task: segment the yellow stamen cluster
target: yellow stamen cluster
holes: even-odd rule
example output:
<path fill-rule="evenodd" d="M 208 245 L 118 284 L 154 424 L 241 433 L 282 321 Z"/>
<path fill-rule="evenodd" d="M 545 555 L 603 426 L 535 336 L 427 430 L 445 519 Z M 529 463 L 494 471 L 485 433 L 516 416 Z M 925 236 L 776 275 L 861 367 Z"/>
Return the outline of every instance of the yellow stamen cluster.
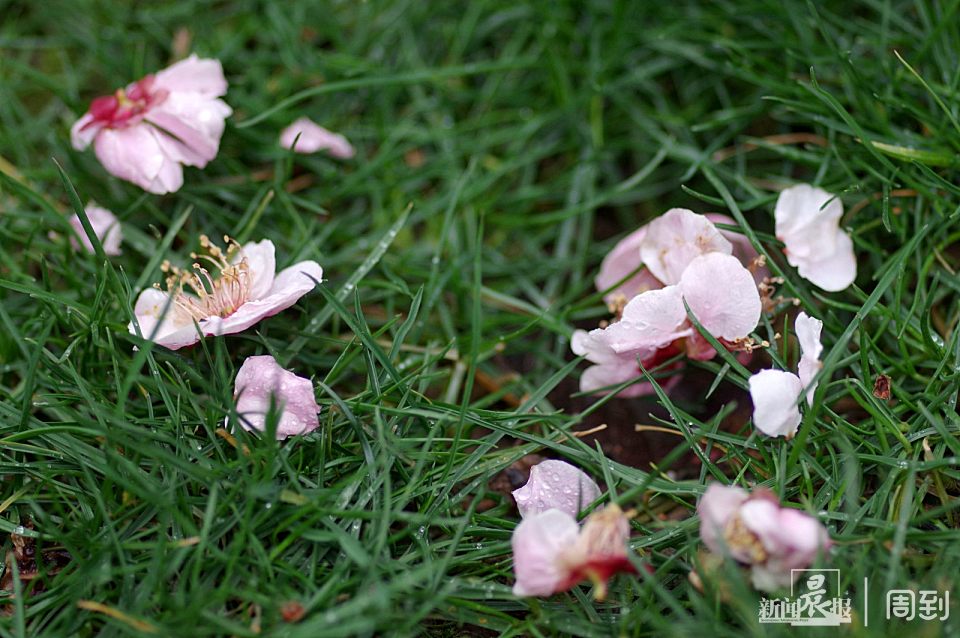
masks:
<path fill-rule="evenodd" d="M 240 245 L 227 236 L 223 236 L 227 247 L 225 251 L 215 244 L 205 235 L 200 235 L 200 244 L 205 253 L 191 253 L 191 257 L 196 260 L 189 271 L 172 265 L 165 259 L 160 268 L 167 276 L 165 281 L 167 292 L 171 295 L 175 308 L 197 322 L 215 316 L 223 318 L 228 317 L 249 300 L 252 277 L 245 256 L 231 264 L 232 259 L 240 250 Z M 213 267 L 214 275 L 203 263 Z"/>
<path fill-rule="evenodd" d="M 756 534 L 749 530 L 738 513 L 729 522 L 724 532 L 724 540 L 728 548 L 736 555 L 748 558 L 750 563 L 755 564 L 765 562 L 769 554 Z"/>

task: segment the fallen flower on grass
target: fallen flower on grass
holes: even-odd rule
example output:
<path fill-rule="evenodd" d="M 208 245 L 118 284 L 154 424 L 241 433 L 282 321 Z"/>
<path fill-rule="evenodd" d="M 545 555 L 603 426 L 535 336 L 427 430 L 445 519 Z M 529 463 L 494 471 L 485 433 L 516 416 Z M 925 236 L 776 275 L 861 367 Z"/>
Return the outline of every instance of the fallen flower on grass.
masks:
<path fill-rule="evenodd" d="M 238 371 L 234 386 L 234 396 L 241 426 L 249 430 L 265 431 L 268 413 L 273 405 L 279 416 L 275 438 L 281 439 L 310 432 L 319 427 L 318 415 L 319 411 L 311 381 L 282 368 L 271 355 L 249 356 Z"/>
<path fill-rule="evenodd" d="M 118 220 L 112 212 L 99 206 L 89 203 L 85 208 L 85 212 L 94 231 L 101 243 L 105 254 L 113 256 L 121 254 L 122 231 Z M 94 248 L 83 227 L 79 216 L 75 214 L 68 221 L 76 234 L 69 239 L 74 250 L 79 250 L 81 245 L 90 253 L 94 253 Z"/>
<path fill-rule="evenodd" d="M 280 144 L 283 148 L 290 149 L 298 153 L 309 154 L 324 150 L 334 157 L 345 159 L 352 158 L 355 154 L 355 150 L 344 135 L 329 131 L 306 117 L 301 117 L 283 130 L 280 136 Z"/>
<path fill-rule="evenodd" d="M 618 242 L 603 260 L 594 284 L 598 291 L 605 291 L 604 302 L 613 309 L 620 308 L 628 301 L 640 293 L 660 288 L 671 281 L 658 279 L 654 272 L 681 272 L 695 256 L 712 252 L 732 254 L 746 267 L 751 269 L 758 283 L 768 272 L 754 265 L 758 255 L 747 237 L 741 234 L 716 228 L 715 224 L 736 225 L 731 217 L 715 213 L 700 215 L 685 209 L 672 209 L 662 216 L 641 227 Z M 641 251 L 655 264 L 652 268 L 646 261 Z"/>
<path fill-rule="evenodd" d="M 751 398 L 754 405 L 753 421 L 758 430 L 771 437 L 783 436 L 790 438 L 796 433 L 802 419 L 799 407 L 800 397 L 806 387 L 806 403 L 812 407 L 817 384 L 812 382 L 822 365 L 819 359 L 822 349 L 820 338 L 823 323 L 800 312 L 795 321 L 795 329 L 801 349 L 799 376 L 787 371 L 771 369 L 763 370 L 751 376 L 748 381 Z"/>
<path fill-rule="evenodd" d="M 71 129 L 71 140 L 75 149 L 83 150 L 93 143 L 96 155 L 107 171 L 117 177 L 131 182 L 152 193 L 161 194 L 177 191 L 183 184 L 183 165 L 202 168 L 217 155 L 226 119 L 232 112 L 231 108 L 219 98 L 227 92 L 227 85 L 220 61 L 192 56 L 92 102 L 89 111 L 78 120 Z"/>
<path fill-rule="evenodd" d="M 793 580 L 792 570 L 808 568 L 819 555 L 826 553 L 832 544 L 827 531 L 817 519 L 796 509 L 782 507 L 773 493 L 761 487 L 750 493 L 739 487 L 710 484 L 696 508 L 700 518 L 701 540 L 716 555 L 727 555 L 750 568 L 753 585 L 760 590 L 773 591 L 790 585 Z"/>
<path fill-rule="evenodd" d="M 591 514 L 581 529 L 571 515 L 557 509 L 550 509 L 524 518 L 513 533 L 512 544 L 516 581 L 512 592 L 518 596 L 547 596 L 569 589 L 581 581 L 589 579 L 595 586 L 594 595 L 597 600 L 605 599 L 608 580 L 618 572 L 634 572 L 635 568 L 628 558 L 629 518 L 617 505 L 612 504 Z"/>
<path fill-rule="evenodd" d="M 568 463 L 558 460 L 545 460 L 531 468 L 529 479 L 524 486 L 512 492 L 522 519 L 552 509 L 557 509 L 572 517 L 576 517 L 578 513 L 599 498 L 601 493 L 596 483 L 583 471 Z"/>
<path fill-rule="evenodd" d="M 240 245 L 225 237 L 228 247 L 225 251 L 201 235 L 200 242 L 205 254 L 191 254 L 196 261 L 190 271 L 182 270 L 164 262 L 162 268 L 167 275 L 165 292 L 158 285 L 139 294 L 134 310 L 143 337 L 171 349 L 177 349 L 194 344 L 204 335 L 211 336 L 237 333 L 292 306 L 322 280 L 322 267 L 313 260 L 302 261 L 276 273 L 275 246 L 269 239 Z M 132 321 L 128 327 L 131 333 L 137 333 Z M 204 263 L 214 267 L 215 273 L 208 270 Z"/>
<path fill-rule="evenodd" d="M 710 360 L 716 353 L 713 347 L 703 339 L 688 318 L 687 306 L 704 329 L 724 345 L 734 347 L 748 338 L 758 323 L 763 308 L 753 275 L 733 256 L 718 252 L 708 252 L 694 258 L 686 265 L 678 283 L 639 294 L 624 307 L 620 320 L 604 328 L 575 332 L 570 345 L 574 353 L 583 356 L 596 365 L 585 371 L 581 378 L 581 391 L 590 391 L 634 378 L 639 374 L 638 361 L 648 368 L 684 350 L 692 359 Z"/>
<path fill-rule="evenodd" d="M 786 189 L 780 193 L 775 208 L 775 230 L 777 238 L 783 242 L 788 263 L 796 268 L 800 275 L 826 291 L 836 292 L 846 289 L 856 278 L 857 266 L 851 238 L 838 227 L 844 210 L 840 199 L 822 189 L 805 184 L 801 184 Z"/>

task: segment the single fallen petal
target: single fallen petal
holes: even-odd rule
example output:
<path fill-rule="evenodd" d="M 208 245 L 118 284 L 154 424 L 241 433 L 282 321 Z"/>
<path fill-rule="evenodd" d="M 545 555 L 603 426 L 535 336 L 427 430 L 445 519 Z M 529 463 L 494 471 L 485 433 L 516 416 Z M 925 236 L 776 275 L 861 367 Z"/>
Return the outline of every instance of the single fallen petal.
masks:
<path fill-rule="evenodd" d="M 798 376 L 782 370 L 761 370 L 749 378 L 750 395 L 754 405 L 753 420 L 755 427 L 767 436 L 776 437 L 780 436 L 791 437 L 795 434 L 801 422 L 801 416 L 797 404 L 804 387 Z"/>
<path fill-rule="evenodd" d="M 707 218 L 686 209 L 672 209 L 648 224 L 647 231 L 640 245 L 641 260 L 657 279 L 667 285 L 679 283 L 683 273 L 694 258 L 706 254 L 716 252 L 729 255 L 733 249 L 731 244 Z"/>
<path fill-rule="evenodd" d="M 849 286 L 856 278 L 856 261 L 850 237 L 838 228 L 843 211 L 842 204 L 838 198 L 822 189 L 805 184 L 801 184 L 782 191 L 775 206 L 775 219 L 776 235 L 784 244 L 788 263 L 798 269 L 798 274 L 827 291 L 840 291 Z"/>
<path fill-rule="evenodd" d="M 528 482 L 523 487 L 513 491 L 513 495 L 522 518 L 552 509 L 557 509 L 573 517 L 600 497 L 600 490 L 596 483 L 584 472 L 571 464 L 558 460 L 545 460 L 531 468 Z"/>
<path fill-rule="evenodd" d="M 241 416 L 240 423 L 244 428 L 265 431 L 268 414 L 272 404 L 280 415 L 276 433 L 277 439 L 284 439 L 290 436 L 308 433 L 319 427 L 319 410 L 311 381 L 282 368 L 271 355 L 247 357 L 237 374 L 234 387 L 237 412 Z"/>
<path fill-rule="evenodd" d="M 298 153 L 309 154 L 324 150 L 328 151 L 331 156 L 346 159 L 352 158 L 355 154 L 355 150 L 346 138 L 342 135 L 325 129 L 306 117 L 300 117 L 282 131 L 280 138 L 280 145 L 284 148 L 291 149 Z"/>
<path fill-rule="evenodd" d="M 795 329 L 800 347 L 801 355 L 798 367 L 798 375 L 803 387 L 808 388 L 806 396 L 808 404 L 812 405 L 817 384 L 811 385 L 812 381 L 823 365 L 819 360 L 822 349 L 820 338 L 823 325 L 822 321 L 810 317 L 801 311 L 795 321 Z"/>
<path fill-rule="evenodd" d="M 113 256 L 121 254 L 122 231 L 119 222 L 113 213 L 106 209 L 90 203 L 85 208 L 85 212 L 92 228 L 100 241 L 105 254 Z M 81 245 L 90 253 L 94 253 L 94 248 L 83 227 L 79 216 L 75 214 L 70 218 L 69 223 L 77 236 L 70 238 L 71 244 L 76 251 Z"/>

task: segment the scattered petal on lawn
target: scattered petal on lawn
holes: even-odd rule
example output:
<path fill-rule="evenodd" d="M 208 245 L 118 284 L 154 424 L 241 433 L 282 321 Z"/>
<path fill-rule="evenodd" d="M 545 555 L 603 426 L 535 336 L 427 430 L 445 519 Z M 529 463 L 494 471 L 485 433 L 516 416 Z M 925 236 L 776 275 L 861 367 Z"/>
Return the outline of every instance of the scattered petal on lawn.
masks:
<path fill-rule="evenodd" d="M 795 320 L 795 329 L 799 342 L 801 353 L 798 368 L 798 375 L 803 387 L 808 388 L 806 397 L 809 406 L 813 404 L 816 385 L 809 385 L 822 366 L 819 358 L 822 352 L 822 347 L 820 339 L 823 324 L 820 320 L 813 318 L 801 312 Z"/>
<path fill-rule="evenodd" d="M 90 203 L 85 208 L 86 215 L 96 235 L 100 239 L 105 255 L 121 255 L 122 232 L 119 222 L 112 212 L 106 209 Z M 74 231 L 76 236 L 70 238 L 71 244 L 76 251 L 82 246 L 90 253 L 94 252 L 93 246 L 84 230 L 79 216 L 75 214 L 70 218 L 69 222 Z"/>
<path fill-rule="evenodd" d="M 685 209 L 671 209 L 648 224 L 645 236 L 640 244 L 640 252 L 641 260 L 655 277 L 665 284 L 675 284 L 679 282 L 683 273 L 694 258 L 708 253 L 717 252 L 729 255 L 733 249 L 732 245 L 706 217 Z"/>
<path fill-rule="evenodd" d="M 557 509 L 573 517 L 600 497 L 600 490 L 596 483 L 584 472 L 571 464 L 558 460 L 545 460 L 531 468 L 528 482 L 521 488 L 512 492 L 522 518 L 551 509 Z"/>
<path fill-rule="evenodd" d="M 617 573 L 635 571 L 627 555 L 627 541 L 629 537 L 629 523 L 627 517 L 617 505 L 613 504 L 591 514 L 580 529 L 573 517 L 559 510 L 553 509 L 524 518 L 515 530 L 512 539 L 516 581 L 513 591 L 517 596 L 547 596 L 566 590 L 587 578 L 595 584 L 595 596 L 599 601 L 605 597 L 608 580 Z"/>
<path fill-rule="evenodd" d="M 856 261 L 850 237 L 838 227 L 843 211 L 840 199 L 822 189 L 804 184 L 782 190 L 775 207 L 776 236 L 785 243 L 785 252 L 788 262 L 797 269 L 799 274 L 826 291 L 839 291 L 848 287 L 856 278 Z"/>
<path fill-rule="evenodd" d="M 798 376 L 787 371 L 768 369 L 752 375 L 749 380 L 750 395 L 754 405 L 753 418 L 755 427 L 768 436 L 775 437 L 783 436 L 790 438 L 795 434 L 801 422 L 801 415 L 797 404 L 804 387 Z"/>
<path fill-rule="evenodd" d="M 816 518 L 794 509 L 781 507 L 775 496 L 767 490 L 758 488 L 751 494 L 740 488 L 711 484 L 698 504 L 701 538 L 710 550 L 716 554 L 727 554 L 739 562 L 750 566 L 754 586 L 761 590 L 771 591 L 788 586 L 792 581 L 791 570 L 808 568 L 819 554 L 827 552 L 831 544 L 828 533 Z"/>
<path fill-rule="evenodd" d="M 153 75 L 149 75 L 110 95 L 97 98 L 92 102 L 89 111 L 78 120 L 70 130 L 73 147 L 80 151 L 93 144 L 96 155 L 107 171 L 119 178 L 129 181 L 152 193 L 162 194 L 178 190 L 183 184 L 182 165 L 202 168 L 217 155 L 226 119 L 232 112 L 231 108 L 219 98 L 227 92 L 227 85 L 220 62 L 191 56 Z"/>
<path fill-rule="evenodd" d="M 265 318 L 276 314 L 295 304 L 298 299 L 312 290 L 322 277 L 322 268 L 314 261 L 302 261 L 276 274 L 273 242 L 268 240 L 240 245 L 228 240 L 228 249 L 223 251 L 205 236 L 201 236 L 201 245 L 208 254 L 193 255 L 197 262 L 190 271 L 181 270 L 164 263 L 164 269 L 168 274 L 165 292 L 156 288 L 144 290 L 138 298 L 134 311 L 144 337 L 171 349 L 176 349 L 196 343 L 202 335 L 209 336 L 231 334 L 243 331 Z M 131 333 L 136 333 L 132 321 L 128 327 Z M 208 266 L 214 266 L 215 272 L 208 271 Z"/>
<path fill-rule="evenodd" d="M 300 117 L 281 132 L 280 145 L 284 148 L 293 150 L 298 153 L 309 154 L 325 150 L 332 156 L 339 158 L 348 159 L 354 156 L 355 150 L 344 136 L 325 129 L 306 117 Z"/>
<path fill-rule="evenodd" d="M 265 431 L 267 416 L 273 403 L 280 416 L 276 433 L 277 439 L 307 433 L 319 427 L 318 415 L 319 411 L 311 381 L 282 368 L 271 355 L 247 357 L 238 372 L 234 386 L 234 395 L 241 425 L 247 429 Z"/>

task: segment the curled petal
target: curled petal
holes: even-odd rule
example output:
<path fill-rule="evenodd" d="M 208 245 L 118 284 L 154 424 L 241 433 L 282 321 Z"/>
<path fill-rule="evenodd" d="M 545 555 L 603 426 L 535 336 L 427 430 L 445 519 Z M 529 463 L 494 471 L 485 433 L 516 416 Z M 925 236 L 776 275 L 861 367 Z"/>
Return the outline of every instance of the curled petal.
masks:
<path fill-rule="evenodd" d="M 798 369 L 798 375 L 803 387 L 808 388 L 806 397 L 809 405 L 813 404 L 814 394 L 816 389 L 816 385 L 811 386 L 811 382 L 819 371 L 822 366 L 819 360 L 822 349 L 820 338 L 823 324 L 820 320 L 812 318 L 801 312 L 795 320 L 795 329 L 800 346 L 801 354 Z"/>
<path fill-rule="evenodd" d="M 306 117 L 301 117 L 282 131 L 280 138 L 280 145 L 284 148 L 291 149 L 298 153 L 311 154 L 325 149 L 334 157 L 348 159 L 354 156 L 355 150 L 344 136 L 325 129 Z"/>
<path fill-rule="evenodd" d="M 853 248 L 853 243 L 849 236 L 841 230 L 836 230 L 834 244 L 836 249 L 828 254 L 806 259 L 792 258 L 788 252 L 788 262 L 797 268 L 800 275 L 820 288 L 829 292 L 838 292 L 846 289 L 855 281 L 857 270 L 856 258 Z"/>
<path fill-rule="evenodd" d="M 265 239 L 258 242 L 248 242 L 243 244 L 239 252 L 232 259 L 235 264 L 241 260 L 246 260 L 251 279 L 249 296 L 254 299 L 259 299 L 268 295 L 274 283 L 276 272 L 275 246 L 272 241 Z"/>
<path fill-rule="evenodd" d="M 241 417 L 241 424 L 245 429 L 266 430 L 266 421 L 272 401 L 280 415 L 275 436 L 280 439 L 313 431 L 319 427 L 319 408 L 316 402 L 313 385 L 309 380 L 282 368 L 271 355 L 248 357 L 239 370 L 235 382 L 235 394 L 238 413 Z"/>
<path fill-rule="evenodd" d="M 134 308 L 134 312 L 143 338 L 173 350 L 194 344 L 200 339 L 201 335 L 191 319 L 180 312 L 168 293 L 152 288 L 141 291 Z M 131 320 L 127 327 L 131 334 L 136 334 L 136 328 Z"/>
<path fill-rule="evenodd" d="M 161 194 L 176 191 L 182 186 L 183 178 L 181 165 L 165 153 L 150 126 L 137 125 L 120 129 L 103 129 L 97 136 L 94 142 L 95 153 L 106 170 L 117 177 L 131 182 L 152 193 Z"/>
<path fill-rule="evenodd" d="M 755 427 L 767 436 L 776 437 L 780 436 L 791 437 L 796 433 L 801 421 L 801 417 L 797 403 L 803 390 L 803 385 L 798 377 L 791 373 L 779 370 L 763 370 L 750 377 L 749 382 L 750 395 L 754 405 L 753 418 Z"/>
<path fill-rule="evenodd" d="M 81 151 L 86 149 L 92 142 L 102 127 L 102 126 L 94 121 L 94 116 L 90 113 L 85 113 L 71 128 L 71 143 L 74 149 Z"/>
<path fill-rule="evenodd" d="M 709 253 L 716 252 L 729 255 L 732 251 L 732 245 L 706 217 L 685 209 L 672 209 L 648 224 L 648 229 L 639 249 L 642 261 L 654 276 L 666 285 L 679 283 L 683 273 L 694 258 Z"/>
<path fill-rule="evenodd" d="M 753 277 L 734 256 L 718 253 L 710 253 L 694 258 L 684 272 L 679 286 L 686 301 L 694 315 L 703 327 L 716 338 L 733 341 L 747 337 L 756 327 L 761 314 L 762 306 L 758 290 Z"/>
<path fill-rule="evenodd" d="M 523 487 L 512 492 L 522 518 L 552 509 L 557 509 L 573 517 L 600 497 L 600 490 L 596 483 L 585 473 L 571 464 L 558 460 L 545 460 L 531 468 L 529 480 Z"/>

